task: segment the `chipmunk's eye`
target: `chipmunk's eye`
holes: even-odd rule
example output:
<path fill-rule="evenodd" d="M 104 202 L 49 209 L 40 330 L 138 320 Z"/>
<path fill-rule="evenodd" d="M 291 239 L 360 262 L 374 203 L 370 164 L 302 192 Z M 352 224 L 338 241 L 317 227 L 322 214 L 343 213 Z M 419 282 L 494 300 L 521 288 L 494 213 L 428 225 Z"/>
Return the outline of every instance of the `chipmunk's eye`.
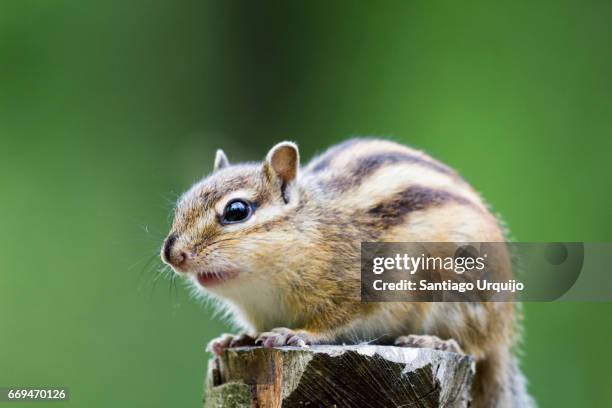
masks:
<path fill-rule="evenodd" d="M 244 200 L 236 199 L 229 202 L 226 206 L 222 217 L 222 221 L 224 224 L 228 224 L 241 222 L 247 220 L 251 216 L 252 212 L 252 206 Z"/>

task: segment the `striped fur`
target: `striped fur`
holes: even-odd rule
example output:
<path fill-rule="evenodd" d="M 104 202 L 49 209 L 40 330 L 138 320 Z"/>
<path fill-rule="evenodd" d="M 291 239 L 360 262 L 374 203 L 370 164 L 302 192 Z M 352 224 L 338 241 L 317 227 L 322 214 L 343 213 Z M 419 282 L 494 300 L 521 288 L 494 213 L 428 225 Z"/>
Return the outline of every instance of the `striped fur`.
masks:
<path fill-rule="evenodd" d="M 509 351 L 514 341 L 514 307 L 507 303 L 360 303 L 360 243 L 366 241 L 411 242 L 504 242 L 503 231 L 480 197 L 456 172 L 421 152 L 390 141 L 374 139 L 351 139 L 328 150 L 294 173 L 285 167 L 300 161 L 296 150 L 288 160 L 275 160 L 285 166 L 279 173 L 269 156 L 263 164 L 230 165 L 223 152 L 217 153 L 215 172 L 195 185 L 179 199 L 170 236 L 174 246 L 190 255 L 188 265 L 179 271 L 193 281 L 197 292 L 220 301 L 241 328 L 253 334 L 277 327 L 301 329 L 319 342 L 356 342 L 414 334 L 430 334 L 445 339 L 452 338 L 477 359 L 478 371 L 474 387 L 475 407 L 516 407 L 511 391 L 521 384 Z M 226 203 L 237 197 L 254 203 L 255 210 L 251 218 L 240 224 L 222 225 L 219 221 Z M 237 277 L 206 289 L 196 284 L 195 273 L 203 271 L 221 273 L 229 270 L 238 272 Z M 293 144 L 282 147 L 291 153 Z"/>

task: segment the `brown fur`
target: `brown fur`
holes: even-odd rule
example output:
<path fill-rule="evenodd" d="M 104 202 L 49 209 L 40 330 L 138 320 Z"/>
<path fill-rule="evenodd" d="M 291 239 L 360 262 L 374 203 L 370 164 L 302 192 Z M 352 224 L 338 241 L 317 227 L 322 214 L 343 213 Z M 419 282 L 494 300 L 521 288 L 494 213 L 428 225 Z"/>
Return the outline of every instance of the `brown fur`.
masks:
<path fill-rule="evenodd" d="M 353 139 L 330 149 L 300 171 L 296 145 L 285 143 L 272 149 L 264 163 L 232 166 L 222 152 L 217 153 L 214 173 L 195 185 L 179 199 L 171 232 L 173 251 L 183 251 L 189 259 L 178 270 L 194 280 L 197 273 L 237 272 L 236 277 L 204 290 L 195 282 L 197 289 L 222 301 L 239 325 L 252 335 L 283 326 L 308 333 L 313 342 L 356 342 L 414 334 L 434 335 L 444 339 L 455 339 L 463 349 L 477 360 L 477 375 L 474 386 L 474 407 L 517 407 L 509 384 L 523 384 L 512 377 L 518 375 L 510 351 L 514 341 L 515 315 L 512 303 L 360 303 L 360 244 L 365 241 L 412 242 L 504 242 L 504 233 L 477 193 L 452 170 L 423 153 L 392 142 L 373 139 Z M 255 210 L 251 218 L 240 224 L 223 225 L 220 221 L 224 204 L 236 195 L 254 204 Z"/>

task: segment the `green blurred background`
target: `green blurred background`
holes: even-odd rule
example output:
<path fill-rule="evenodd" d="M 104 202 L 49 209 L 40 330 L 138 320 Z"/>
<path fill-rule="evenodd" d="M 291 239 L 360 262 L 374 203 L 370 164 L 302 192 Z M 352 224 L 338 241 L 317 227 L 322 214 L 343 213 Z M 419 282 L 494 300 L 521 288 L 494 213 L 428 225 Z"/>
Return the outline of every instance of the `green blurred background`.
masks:
<path fill-rule="evenodd" d="M 173 199 L 212 166 L 214 148 L 223 147 L 233 161 L 261 159 L 272 144 L 287 138 L 299 142 L 304 158 L 352 135 L 381 135 L 413 145 L 457 168 L 506 220 L 516 239 L 523 241 L 611 241 L 612 107 L 612 3 L 603 1 L 429 2 L 280 2 L 263 4 L 247 1 L 56 1 L 2 0 L 0 8 L 0 385 L 58 385 L 70 387 L 73 401 L 56 406 L 199 407 L 207 356 L 202 350 L 207 340 L 229 328 L 212 316 L 212 310 L 191 299 L 180 283 L 174 287 L 165 276 L 157 278 L 156 254 L 167 229 Z M 612 407 L 611 305 L 602 303 L 527 304 L 523 365 L 532 391 L 542 407 Z"/>

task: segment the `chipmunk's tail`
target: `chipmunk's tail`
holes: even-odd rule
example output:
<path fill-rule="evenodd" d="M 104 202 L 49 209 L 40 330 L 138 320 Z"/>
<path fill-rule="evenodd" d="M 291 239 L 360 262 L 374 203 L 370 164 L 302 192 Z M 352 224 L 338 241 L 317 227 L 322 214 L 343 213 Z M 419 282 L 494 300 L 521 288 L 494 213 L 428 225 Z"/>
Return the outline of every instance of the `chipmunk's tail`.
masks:
<path fill-rule="evenodd" d="M 477 363 L 475 382 L 473 383 L 472 394 L 472 407 L 477 408 L 536 408 L 537 404 L 529 394 L 527 390 L 527 382 L 519 367 L 518 360 L 509 353 L 503 353 L 502 361 L 498 361 L 495 370 L 491 370 L 491 360 Z"/>
<path fill-rule="evenodd" d="M 527 391 L 527 381 L 519 367 L 518 361 L 514 356 L 511 361 L 510 390 L 511 408 L 536 408 L 537 404 Z"/>

